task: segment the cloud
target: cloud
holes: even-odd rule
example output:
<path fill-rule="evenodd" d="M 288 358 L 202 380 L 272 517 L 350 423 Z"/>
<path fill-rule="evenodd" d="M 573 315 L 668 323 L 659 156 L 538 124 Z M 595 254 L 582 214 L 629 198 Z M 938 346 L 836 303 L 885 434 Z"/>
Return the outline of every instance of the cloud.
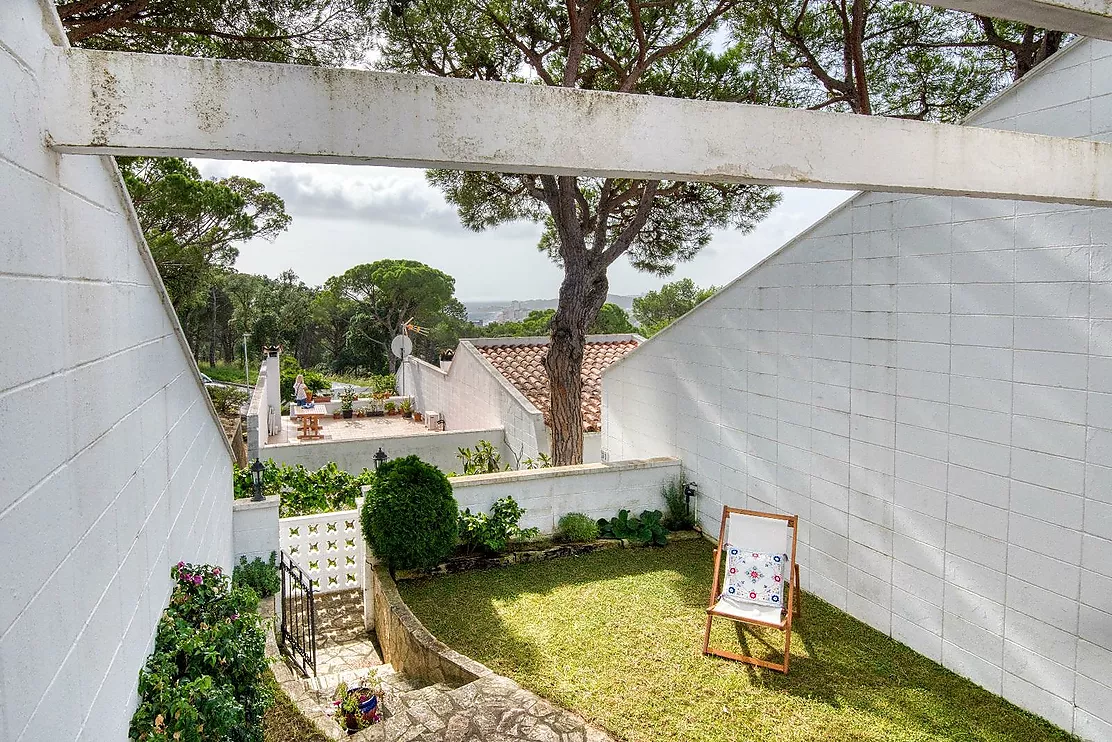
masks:
<path fill-rule="evenodd" d="M 413 228 L 443 235 L 461 235 L 469 232 L 460 222 L 455 207 L 448 203 L 441 192 L 426 182 L 423 170 L 363 166 L 320 165 L 295 165 L 284 163 L 264 163 L 197 161 L 197 165 L 207 177 L 225 177 L 233 173 L 258 180 L 285 200 L 287 210 L 296 220 L 297 216 L 366 222 L 371 225 Z M 505 225 L 513 232 L 535 235 L 536 225 L 522 222 Z"/>

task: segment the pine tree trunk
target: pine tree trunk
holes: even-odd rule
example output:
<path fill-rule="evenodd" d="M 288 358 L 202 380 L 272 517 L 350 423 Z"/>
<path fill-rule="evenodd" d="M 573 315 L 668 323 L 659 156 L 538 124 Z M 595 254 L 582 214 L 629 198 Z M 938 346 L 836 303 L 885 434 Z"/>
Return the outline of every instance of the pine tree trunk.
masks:
<path fill-rule="evenodd" d="M 565 273 L 559 296 L 559 305 L 551 325 L 551 339 L 545 365 L 549 382 L 551 453 L 554 466 L 563 466 L 583 463 L 582 369 L 588 326 L 605 303 L 608 287 L 605 268 L 600 271 L 593 268 L 587 256 L 574 260 L 565 260 Z"/>

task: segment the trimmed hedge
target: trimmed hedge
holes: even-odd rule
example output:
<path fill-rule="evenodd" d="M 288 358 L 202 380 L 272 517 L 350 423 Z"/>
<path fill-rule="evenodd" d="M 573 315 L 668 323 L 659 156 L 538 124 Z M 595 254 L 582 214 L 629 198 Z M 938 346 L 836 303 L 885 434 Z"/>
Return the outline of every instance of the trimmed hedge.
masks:
<path fill-rule="evenodd" d="M 434 566 L 444 560 L 454 549 L 458 535 L 458 507 L 448 478 L 437 468 L 420 460 L 416 455 L 384 462 L 373 476 L 361 515 L 364 535 L 374 554 L 384 562 L 392 574 L 399 569 L 422 569 Z"/>

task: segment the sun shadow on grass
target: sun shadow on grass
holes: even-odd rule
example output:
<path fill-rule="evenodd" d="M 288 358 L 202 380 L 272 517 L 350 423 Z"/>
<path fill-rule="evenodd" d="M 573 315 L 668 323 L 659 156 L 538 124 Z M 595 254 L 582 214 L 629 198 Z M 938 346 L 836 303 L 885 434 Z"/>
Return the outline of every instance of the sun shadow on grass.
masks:
<path fill-rule="evenodd" d="M 613 550 L 585 556 L 402 584 L 402 595 L 429 629 L 446 643 L 627 739 L 731 740 L 1053 740 L 1071 737 L 943 668 L 813 596 L 804 593 L 803 614 L 794 624 L 790 675 L 701 655 L 701 646 L 713 564 L 713 546 L 690 540 L 651 550 Z M 715 619 L 712 640 L 717 647 L 754 651 L 759 658 L 780 659 L 782 634 L 773 630 L 746 628 L 738 632 L 735 622 Z"/>

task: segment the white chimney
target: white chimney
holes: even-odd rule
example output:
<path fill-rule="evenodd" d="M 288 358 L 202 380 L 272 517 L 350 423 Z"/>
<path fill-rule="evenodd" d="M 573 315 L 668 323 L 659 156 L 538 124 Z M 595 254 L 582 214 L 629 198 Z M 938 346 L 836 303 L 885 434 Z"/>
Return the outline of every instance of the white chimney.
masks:
<path fill-rule="evenodd" d="M 268 409 L 267 420 L 272 435 L 282 430 L 281 413 L 281 388 L 280 365 L 280 346 L 265 346 L 264 350 L 266 381 L 266 401 Z"/>

